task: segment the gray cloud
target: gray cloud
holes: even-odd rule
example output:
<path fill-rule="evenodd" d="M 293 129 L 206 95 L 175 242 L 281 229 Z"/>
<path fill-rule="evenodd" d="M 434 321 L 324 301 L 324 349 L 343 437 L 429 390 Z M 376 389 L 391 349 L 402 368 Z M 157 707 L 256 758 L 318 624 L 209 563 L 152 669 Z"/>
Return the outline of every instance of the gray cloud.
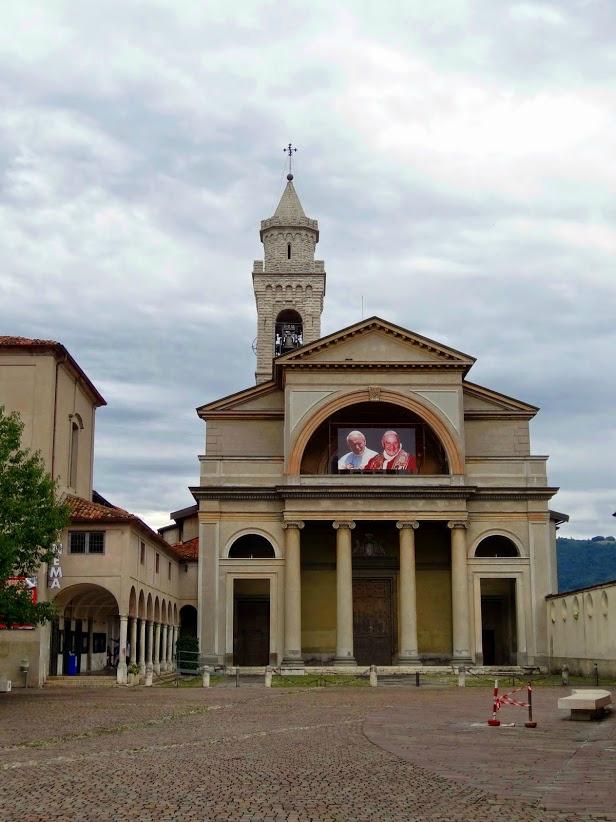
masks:
<path fill-rule="evenodd" d="M 258 236 L 259 219 L 271 215 L 284 182 L 284 143 L 297 139 L 296 180 L 306 211 L 321 222 L 319 257 L 325 258 L 329 284 L 323 329 L 328 332 L 360 319 L 362 295 L 367 314 L 378 314 L 478 357 L 470 378 L 543 407 L 533 426 L 534 453 L 550 453 L 550 481 L 563 487 L 553 504 L 573 515 L 566 534 L 608 533 L 616 501 L 613 355 L 616 341 L 616 297 L 613 273 L 616 173 L 612 159 L 615 130 L 613 74 L 616 10 L 604 2 L 507 2 L 448 0 L 344 6 L 290 3 L 195 4 L 186 0 L 34 3 L 27 1 L 5 5 L 0 13 L 0 249 L 0 316 L 3 332 L 60 339 L 66 345 L 111 402 L 97 417 L 96 485 L 103 494 L 159 523 L 166 512 L 191 502 L 185 486 L 196 482 L 204 432 L 194 406 L 252 384 L 254 360 L 250 345 L 256 331 L 250 272 L 252 259 L 263 256 Z"/>

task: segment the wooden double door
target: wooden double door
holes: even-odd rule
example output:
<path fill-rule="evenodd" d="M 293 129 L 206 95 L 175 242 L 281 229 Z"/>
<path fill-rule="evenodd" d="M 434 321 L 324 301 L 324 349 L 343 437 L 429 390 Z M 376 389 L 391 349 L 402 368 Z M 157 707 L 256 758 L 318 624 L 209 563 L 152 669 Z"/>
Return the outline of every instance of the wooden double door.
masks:
<path fill-rule="evenodd" d="M 269 664 L 270 615 L 270 604 L 269 599 L 251 597 L 245 598 L 237 597 L 234 604 L 234 664 L 238 666 L 263 666 Z"/>
<path fill-rule="evenodd" d="M 391 665 L 394 653 L 394 629 L 392 583 L 392 578 L 364 578 L 358 577 L 353 579 L 353 629 L 354 655 L 359 665 Z"/>

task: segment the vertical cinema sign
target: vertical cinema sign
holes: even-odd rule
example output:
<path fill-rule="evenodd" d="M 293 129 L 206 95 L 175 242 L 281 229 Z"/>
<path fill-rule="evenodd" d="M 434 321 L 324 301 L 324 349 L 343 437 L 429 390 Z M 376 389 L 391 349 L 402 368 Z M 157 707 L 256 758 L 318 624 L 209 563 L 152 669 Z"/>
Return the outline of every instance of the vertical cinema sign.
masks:
<path fill-rule="evenodd" d="M 53 557 L 49 565 L 48 572 L 48 589 L 60 589 L 62 576 L 61 557 L 63 550 L 63 544 L 58 542 L 53 545 Z"/>

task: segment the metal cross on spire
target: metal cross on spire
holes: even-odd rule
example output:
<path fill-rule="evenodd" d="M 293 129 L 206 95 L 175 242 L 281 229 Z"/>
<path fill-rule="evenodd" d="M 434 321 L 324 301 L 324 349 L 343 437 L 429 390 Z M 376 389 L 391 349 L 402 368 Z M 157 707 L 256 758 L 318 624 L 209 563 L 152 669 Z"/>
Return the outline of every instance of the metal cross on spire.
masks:
<path fill-rule="evenodd" d="M 292 161 L 293 153 L 297 152 L 297 148 L 293 147 L 291 143 L 282 150 L 287 154 L 289 158 L 289 171 L 287 177 L 288 180 L 291 181 L 293 180 L 292 166 Z"/>

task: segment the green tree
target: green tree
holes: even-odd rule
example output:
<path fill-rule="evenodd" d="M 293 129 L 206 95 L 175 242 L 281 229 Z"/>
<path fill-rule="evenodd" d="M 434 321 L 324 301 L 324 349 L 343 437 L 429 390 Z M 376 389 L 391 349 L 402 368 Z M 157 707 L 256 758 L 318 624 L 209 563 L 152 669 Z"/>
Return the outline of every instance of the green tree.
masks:
<path fill-rule="evenodd" d="M 4 407 L 0 405 L 0 622 L 9 626 L 21 623 L 42 623 L 53 617 L 52 603 L 33 603 L 27 587 L 22 583 L 15 584 L 14 579 L 35 575 L 42 563 L 51 561 L 53 555 L 53 546 L 60 532 L 69 522 L 69 506 L 58 501 L 55 483 L 46 471 L 40 454 L 20 447 L 21 437 L 24 425 L 17 413 L 6 414 Z"/>

